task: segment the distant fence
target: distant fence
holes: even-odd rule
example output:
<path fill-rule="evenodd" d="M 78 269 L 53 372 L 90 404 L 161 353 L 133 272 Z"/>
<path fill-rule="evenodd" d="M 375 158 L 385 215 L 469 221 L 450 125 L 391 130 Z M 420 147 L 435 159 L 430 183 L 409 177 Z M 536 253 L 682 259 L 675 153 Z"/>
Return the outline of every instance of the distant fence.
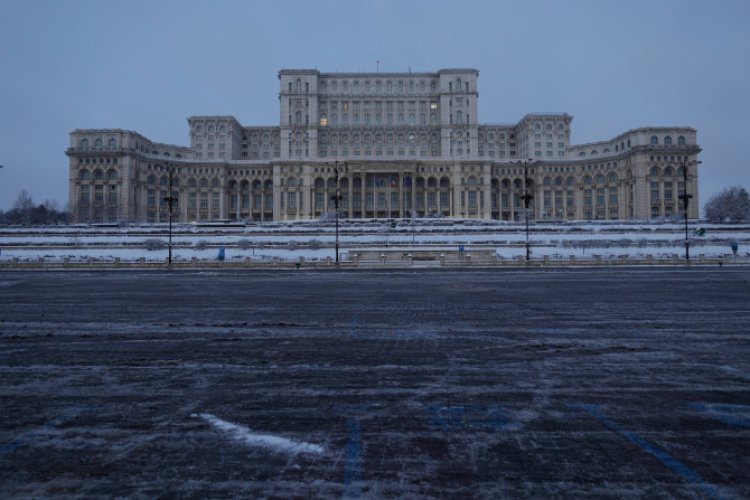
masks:
<path fill-rule="evenodd" d="M 163 258 L 76 257 L 0 258 L 0 270 L 83 270 L 100 269 L 105 270 L 173 269 L 305 269 L 408 268 L 475 268 L 490 267 L 494 268 L 535 267 L 592 267 L 690 265 L 707 266 L 750 266 L 750 257 L 729 255 L 719 256 L 694 255 L 688 263 L 680 254 L 664 255 L 607 255 L 565 256 L 561 255 L 532 257 L 527 263 L 523 255 L 505 259 L 488 250 L 460 252 L 420 251 L 410 252 L 390 251 L 352 251 L 341 254 L 341 261 L 338 265 L 333 258 L 316 259 L 271 257 L 235 257 L 224 260 L 189 258 L 173 258 L 171 265 Z"/>

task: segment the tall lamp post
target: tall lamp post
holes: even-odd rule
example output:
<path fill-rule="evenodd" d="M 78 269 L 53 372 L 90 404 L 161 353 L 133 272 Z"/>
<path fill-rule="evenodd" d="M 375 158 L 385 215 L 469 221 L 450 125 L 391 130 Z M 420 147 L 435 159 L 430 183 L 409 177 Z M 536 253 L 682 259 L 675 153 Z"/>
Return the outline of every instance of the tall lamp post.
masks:
<path fill-rule="evenodd" d="M 693 196 L 692 194 L 688 194 L 688 166 L 698 165 L 702 162 L 698 161 L 694 161 L 689 163 L 683 162 L 683 175 L 684 189 L 683 193 L 677 197 L 683 201 L 684 220 L 685 230 L 685 256 L 686 262 L 690 260 L 689 253 L 688 217 L 688 211 L 689 201 Z"/>
<path fill-rule="evenodd" d="M 335 260 L 337 267 L 339 263 L 339 203 L 341 199 L 339 182 L 339 178 L 338 161 L 335 161 L 334 169 L 335 175 L 335 194 L 330 198 L 334 201 L 335 211 Z"/>
<path fill-rule="evenodd" d="M 163 199 L 168 205 L 169 228 L 168 237 L 168 265 L 171 265 L 172 261 L 172 232 L 173 210 L 174 203 L 177 201 L 177 197 L 174 197 L 172 192 L 173 184 L 173 167 L 170 165 L 165 165 L 168 172 L 168 195 Z"/>
<path fill-rule="evenodd" d="M 529 263 L 530 257 L 529 226 L 529 206 L 531 201 L 534 197 L 534 195 L 528 191 L 528 185 L 530 180 L 528 177 L 528 168 L 536 166 L 540 164 L 540 160 L 535 161 L 531 159 L 520 161 L 514 162 L 523 165 L 524 173 L 524 193 L 521 197 L 524 202 L 525 230 L 525 261 Z"/>

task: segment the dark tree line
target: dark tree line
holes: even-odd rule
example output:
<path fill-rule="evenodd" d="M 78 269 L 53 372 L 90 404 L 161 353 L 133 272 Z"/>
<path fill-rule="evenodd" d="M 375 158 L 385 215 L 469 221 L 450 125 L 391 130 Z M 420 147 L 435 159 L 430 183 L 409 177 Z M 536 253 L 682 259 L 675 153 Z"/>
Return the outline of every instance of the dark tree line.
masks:
<path fill-rule="evenodd" d="M 25 226 L 52 225 L 67 224 L 68 220 L 68 215 L 66 211 L 60 209 L 59 206 L 55 200 L 45 200 L 45 202 L 37 205 L 27 191 L 23 190 L 19 195 L 10 210 L 6 211 L 0 211 L 0 225 L 9 226 L 18 225 Z"/>

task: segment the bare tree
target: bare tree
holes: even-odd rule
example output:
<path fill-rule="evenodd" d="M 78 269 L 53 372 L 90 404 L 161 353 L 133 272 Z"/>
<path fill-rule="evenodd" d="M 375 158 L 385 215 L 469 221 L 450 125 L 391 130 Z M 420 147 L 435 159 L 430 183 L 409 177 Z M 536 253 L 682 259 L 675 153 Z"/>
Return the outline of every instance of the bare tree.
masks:
<path fill-rule="evenodd" d="M 750 196 L 746 190 L 740 186 L 732 186 L 727 188 L 707 201 L 704 207 L 706 218 L 715 222 L 733 222 L 750 221 Z"/>
<path fill-rule="evenodd" d="M 22 190 L 19 194 L 18 197 L 14 203 L 13 208 L 15 210 L 22 216 L 25 221 L 26 226 L 31 226 L 31 211 L 34 206 L 32 198 L 26 190 Z"/>

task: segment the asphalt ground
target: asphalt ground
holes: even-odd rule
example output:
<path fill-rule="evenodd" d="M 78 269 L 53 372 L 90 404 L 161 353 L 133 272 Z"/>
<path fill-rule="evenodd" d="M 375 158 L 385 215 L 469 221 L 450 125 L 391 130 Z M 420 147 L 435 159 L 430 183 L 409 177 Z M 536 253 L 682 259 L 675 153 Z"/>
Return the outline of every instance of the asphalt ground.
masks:
<path fill-rule="evenodd" d="M 154 273 L 127 272 L 65 273 L 0 273 L 0 497 L 173 497 L 558 498 L 749 498 L 750 487 L 750 271 L 675 267 L 665 269 L 509 271 Z"/>

